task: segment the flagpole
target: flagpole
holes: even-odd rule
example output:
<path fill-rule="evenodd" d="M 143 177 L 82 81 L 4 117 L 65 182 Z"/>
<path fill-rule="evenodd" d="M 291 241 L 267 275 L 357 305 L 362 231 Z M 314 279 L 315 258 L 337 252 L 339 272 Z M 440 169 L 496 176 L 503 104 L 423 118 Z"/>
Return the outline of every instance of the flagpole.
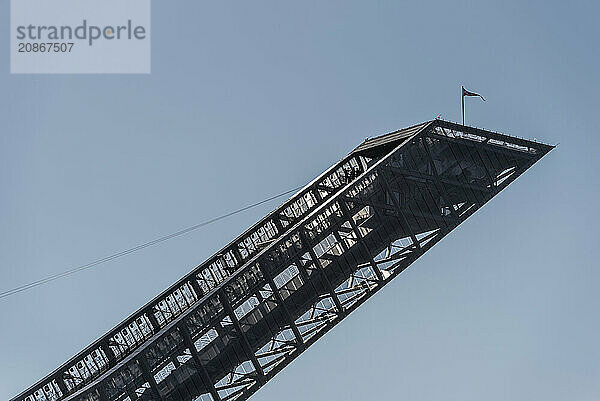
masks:
<path fill-rule="evenodd" d="M 464 127 L 465 123 L 465 119 L 464 102 L 464 88 L 465 87 L 461 86 L 461 102 L 462 120 L 462 124 Z"/>

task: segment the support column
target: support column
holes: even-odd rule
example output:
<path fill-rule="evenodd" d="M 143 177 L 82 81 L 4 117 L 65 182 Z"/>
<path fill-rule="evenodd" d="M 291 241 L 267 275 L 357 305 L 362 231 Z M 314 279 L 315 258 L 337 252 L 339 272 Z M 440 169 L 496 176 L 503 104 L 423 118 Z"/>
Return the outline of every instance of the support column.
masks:
<path fill-rule="evenodd" d="M 62 373 L 61 375 L 57 375 L 54 380 L 55 380 L 59 388 L 59 389 L 63 395 L 63 398 L 67 398 L 66 397 L 69 393 L 69 391 L 65 383 L 62 378 Z"/>
<path fill-rule="evenodd" d="M 394 206 L 398 212 L 401 218 L 403 223 L 407 228 L 409 232 L 414 244 L 416 248 L 420 250 L 420 244 L 415 234 L 407 220 L 405 216 L 401 206 L 394 196 L 386 180 L 386 175 L 382 168 L 379 172 L 381 178 L 380 182 L 381 186 L 384 191 L 390 198 Z"/>
<path fill-rule="evenodd" d="M 188 329 L 184 322 L 178 326 L 178 328 L 184 340 L 185 345 L 187 346 L 197 367 L 202 380 L 212 396 L 214 401 L 221 401 L 221 398 L 218 393 L 204 365 L 202 364 L 201 359 L 195 346 Z"/>
<path fill-rule="evenodd" d="M 263 264 L 260 262 L 258 262 L 258 266 L 266 280 L 270 286 L 272 290 L 278 304 L 282 308 L 284 316 L 287 320 L 296 339 L 298 347 L 303 348 L 304 346 L 304 341 L 300 332 L 294 321 L 291 316 L 277 287 L 270 273 L 263 268 Z M 299 267 L 299 271 L 302 269 Z"/>
<path fill-rule="evenodd" d="M 240 324 L 234 311 L 231 306 L 229 301 L 227 297 L 224 293 L 219 293 L 219 295 L 221 302 L 224 306 L 226 312 L 229 316 L 240 340 L 241 340 L 242 346 L 247 356 L 251 361 L 256 371 L 258 376 L 258 380 L 261 384 L 266 382 L 264 372 L 259 362 L 251 348 L 246 336 L 242 329 Z"/>
<path fill-rule="evenodd" d="M 364 239 L 358 227 L 353 219 L 353 217 L 344 200 L 340 199 L 339 203 L 343 214 L 350 224 L 354 233 L 357 237 L 357 241 L 363 248 L 366 254 L 369 258 L 369 261 L 374 271 L 378 281 L 383 282 L 384 280 L 383 276 L 377 265 L 373 259 L 370 252 L 368 248 L 364 243 Z"/>
<path fill-rule="evenodd" d="M 345 315 L 345 311 L 339 300 L 331 283 L 326 275 L 326 273 L 320 261 L 315 253 L 313 248 L 309 242 L 306 234 L 303 227 L 299 232 L 300 238 L 306 248 L 307 248 L 313 262 L 318 269 L 323 279 L 335 305 L 337 310 L 340 315 Z"/>
<path fill-rule="evenodd" d="M 149 383 L 151 391 L 156 399 L 162 401 L 164 400 L 159 390 L 156 382 L 152 374 L 148 363 L 143 355 L 141 355 L 136 359 L 139 365 L 143 375 L 144 379 Z"/>

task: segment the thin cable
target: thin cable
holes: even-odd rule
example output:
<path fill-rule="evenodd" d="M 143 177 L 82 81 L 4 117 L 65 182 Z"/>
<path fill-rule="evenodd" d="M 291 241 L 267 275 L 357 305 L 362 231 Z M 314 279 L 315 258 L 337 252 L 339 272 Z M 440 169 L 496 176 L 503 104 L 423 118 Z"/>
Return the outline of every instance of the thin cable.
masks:
<path fill-rule="evenodd" d="M 0 292 L 0 299 L 7 297 L 32 288 L 70 275 L 96 266 L 104 263 L 124 256 L 185 234 L 221 220 L 227 218 L 281 197 L 300 190 L 303 187 L 297 187 L 252 204 L 189 227 L 183 229 L 167 235 L 133 247 L 76 267 L 63 272 L 54 274 L 14 288 Z"/>

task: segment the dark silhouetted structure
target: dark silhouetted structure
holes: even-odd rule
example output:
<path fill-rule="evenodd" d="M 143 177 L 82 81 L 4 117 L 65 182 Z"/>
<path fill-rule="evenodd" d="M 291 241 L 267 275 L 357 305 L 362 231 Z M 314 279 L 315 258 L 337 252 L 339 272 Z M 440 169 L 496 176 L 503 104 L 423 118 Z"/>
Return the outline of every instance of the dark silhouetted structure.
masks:
<path fill-rule="evenodd" d="M 438 120 L 434 120 L 375 138 L 368 139 L 283 204 L 153 300 L 42 380 L 16 397 L 13 401 L 86 400 L 112 401 L 139 400 L 244 400 L 440 240 L 551 150 L 552 146 Z"/>

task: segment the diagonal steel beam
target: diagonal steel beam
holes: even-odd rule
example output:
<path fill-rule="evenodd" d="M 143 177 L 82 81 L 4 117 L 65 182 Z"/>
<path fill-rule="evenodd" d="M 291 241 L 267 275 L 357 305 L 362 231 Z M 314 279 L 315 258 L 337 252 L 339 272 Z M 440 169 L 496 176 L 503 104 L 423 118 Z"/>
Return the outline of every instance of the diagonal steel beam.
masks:
<path fill-rule="evenodd" d="M 178 327 L 179 331 L 182 335 L 185 345 L 189 349 L 196 366 L 201 378 L 209 392 L 212 396 L 214 401 L 221 401 L 221 398 L 212 381 L 203 363 L 192 339 L 189 331 L 186 324 L 184 319 Z"/>
<path fill-rule="evenodd" d="M 353 231 L 357 237 L 357 241 L 360 245 L 367 256 L 376 276 L 379 281 L 385 281 L 382 274 L 374 260 L 368 248 L 364 242 L 364 238 L 353 218 L 353 216 L 344 200 L 342 198 L 339 202 L 340 208 L 344 216 L 347 220 L 351 226 Z"/>
<path fill-rule="evenodd" d="M 222 304 L 223 304 L 227 314 L 230 318 L 240 340 L 245 353 L 246 353 L 246 357 L 250 359 L 257 373 L 257 380 L 259 383 L 263 383 L 266 381 L 264 372 L 260 364 L 251 348 L 245 333 L 242 329 L 235 313 L 229 301 L 228 297 L 224 293 L 220 293 L 219 296 Z"/>
<path fill-rule="evenodd" d="M 339 314 L 341 315 L 345 314 L 344 309 L 336 295 L 331 283 L 322 264 L 321 263 L 307 237 L 305 230 L 301 229 L 299 232 L 301 241 L 308 250 L 310 256 L 313 262 L 319 271 L 321 276 L 334 303 Z"/>

